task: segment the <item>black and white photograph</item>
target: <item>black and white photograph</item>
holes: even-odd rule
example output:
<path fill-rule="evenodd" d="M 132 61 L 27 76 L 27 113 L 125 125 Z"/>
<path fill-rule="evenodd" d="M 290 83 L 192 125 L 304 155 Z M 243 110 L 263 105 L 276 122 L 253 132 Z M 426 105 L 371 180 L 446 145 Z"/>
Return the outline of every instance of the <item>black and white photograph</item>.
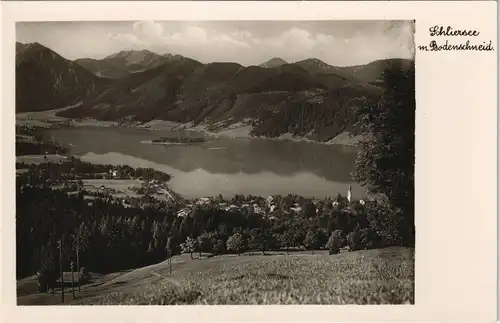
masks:
<path fill-rule="evenodd" d="M 415 179 L 415 20 L 171 20 L 139 21 L 24 21 L 15 24 L 15 78 L 15 264 L 17 305 L 324 305 L 415 304 Z"/>

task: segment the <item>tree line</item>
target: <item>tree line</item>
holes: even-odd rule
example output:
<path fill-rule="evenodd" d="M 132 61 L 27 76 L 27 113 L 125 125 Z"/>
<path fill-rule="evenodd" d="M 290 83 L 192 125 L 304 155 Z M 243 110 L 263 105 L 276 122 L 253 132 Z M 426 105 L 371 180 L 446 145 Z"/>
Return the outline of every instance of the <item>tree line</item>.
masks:
<path fill-rule="evenodd" d="M 152 168 L 134 168 L 126 165 L 92 164 L 71 156 L 65 161 L 56 163 L 52 162 L 37 164 L 16 163 L 16 169 L 25 169 L 28 171 L 19 175 L 18 181 L 24 183 L 29 183 L 34 184 L 41 183 L 48 180 L 52 181 L 80 179 L 101 179 L 105 176 L 110 177 L 110 171 L 116 171 L 117 178 L 128 179 L 142 179 L 149 180 L 168 181 L 171 179 L 171 175 Z"/>
<path fill-rule="evenodd" d="M 250 207 L 228 212 L 214 204 L 196 205 L 187 216 L 179 217 L 177 213 L 179 207 L 162 201 L 140 208 L 127 208 L 111 196 L 96 196 L 89 202 L 84 193 L 70 194 L 44 186 L 26 186 L 18 185 L 16 221 L 17 274 L 18 278 L 31 275 L 38 271 L 56 270 L 58 261 L 57 242 L 63 240 L 63 262 L 67 270 L 70 259 L 74 259 L 77 246 L 80 252 L 80 262 L 89 270 L 95 272 L 108 272 L 139 267 L 158 262 L 181 252 L 204 252 L 219 254 L 228 252 L 241 253 L 250 250 L 263 251 L 281 249 L 304 248 L 312 250 L 328 247 L 334 254 L 347 245 L 353 250 L 408 244 L 404 236 L 399 235 L 403 230 L 386 219 L 391 209 L 378 202 L 356 203 L 348 205 L 344 197 L 338 196 L 336 201 L 325 201 L 319 212 L 311 201 L 305 201 L 302 212 L 286 214 L 282 211 L 276 212 L 272 219 L 252 212 Z"/>

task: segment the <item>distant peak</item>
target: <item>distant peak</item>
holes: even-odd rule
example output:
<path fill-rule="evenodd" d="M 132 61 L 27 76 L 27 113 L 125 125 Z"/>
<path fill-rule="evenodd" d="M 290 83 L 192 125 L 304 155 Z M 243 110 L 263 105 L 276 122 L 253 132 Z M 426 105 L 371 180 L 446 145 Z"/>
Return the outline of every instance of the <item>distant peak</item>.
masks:
<path fill-rule="evenodd" d="M 298 62 L 296 63 L 317 63 L 328 64 L 326 63 L 321 60 L 317 58 L 307 58 L 309 59 L 305 59 Z"/>
<path fill-rule="evenodd" d="M 105 57 L 105 59 L 116 58 L 125 58 L 129 57 L 133 55 L 151 55 L 160 56 L 160 55 L 145 49 L 139 50 L 133 49 L 131 50 L 123 50 Z"/>
<path fill-rule="evenodd" d="M 30 48 L 46 48 L 46 47 L 37 42 L 30 43 L 26 43 L 16 42 L 17 47 L 18 46 L 21 46 L 27 49 Z"/>
<path fill-rule="evenodd" d="M 276 67 L 283 65 L 288 64 L 286 61 L 281 58 L 277 57 L 274 57 L 269 60 L 265 62 L 260 65 L 261 67 L 265 67 L 269 68 Z"/>

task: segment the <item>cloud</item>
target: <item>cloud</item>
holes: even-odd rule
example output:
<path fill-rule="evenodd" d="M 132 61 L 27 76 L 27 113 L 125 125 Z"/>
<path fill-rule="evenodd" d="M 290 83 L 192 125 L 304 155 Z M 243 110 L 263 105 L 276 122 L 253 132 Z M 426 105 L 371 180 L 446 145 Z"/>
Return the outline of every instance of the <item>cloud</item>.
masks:
<path fill-rule="evenodd" d="M 151 21 L 140 21 L 133 24 L 132 33 L 112 34 L 107 38 L 129 48 L 135 48 L 140 47 L 158 51 L 180 54 L 205 62 L 216 61 L 235 61 L 245 64 L 258 64 L 273 57 L 281 57 L 288 61 L 295 61 L 312 57 L 316 57 L 330 64 L 337 65 L 349 65 L 364 64 L 377 59 L 393 57 L 412 58 L 414 53 L 413 36 L 413 24 L 409 22 L 383 22 L 375 23 L 372 27 L 348 36 L 316 32 L 297 27 L 291 27 L 277 34 L 265 37 L 255 37 L 250 30 L 216 30 L 193 23 L 175 31 L 168 30 L 168 23 L 162 23 Z"/>
<path fill-rule="evenodd" d="M 135 22 L 133 25 L 134 30 L 141 36 L 147 39 L 154 40 L 160 40 L 163 34 L 163 28 L 161 24 L 153 21 L 138 21 L 140 22 Z"/>
<path fill-rule="evenodd" d="M 147 44 L 139 39 L 136 35 L 132 34 L 115 34 L 109 33 L 108 35 L 108 39 L 114 42 L 118 43 L 118 45 L 122 46 L 127 49 L 129 48 L 133 48 L 134 49 L 139 47 L 146 46 Z"/>

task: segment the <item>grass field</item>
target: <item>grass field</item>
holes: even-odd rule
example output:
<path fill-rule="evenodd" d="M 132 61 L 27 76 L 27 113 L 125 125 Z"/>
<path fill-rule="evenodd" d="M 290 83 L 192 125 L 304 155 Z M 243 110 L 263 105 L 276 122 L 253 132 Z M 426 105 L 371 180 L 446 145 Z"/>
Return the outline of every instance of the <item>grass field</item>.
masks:
<path fill-rule="evenodd" d="M 348 252 L 330 256 L 324 251 L 317 252 L 313 255 L 309 252 L 263 255 L 227 255 L 191 260 L 189 255 L 173 256 L 171 275 L 168 261 L 126 272 L 99 277 L 97 282 L 83 288 L 77 299 L 70 299 L 65 303 L 88 305 L 157 305 L 180 304 L 414 304 L 414 270 L 413 249 L 397 248 L 388 249 Z M 39 294 L 38 298 L 34 295 L 18 297 L 18 304 L 58 303 L 58 295 Z M 40 297 L 47 298 L 43 302 Z"/>

